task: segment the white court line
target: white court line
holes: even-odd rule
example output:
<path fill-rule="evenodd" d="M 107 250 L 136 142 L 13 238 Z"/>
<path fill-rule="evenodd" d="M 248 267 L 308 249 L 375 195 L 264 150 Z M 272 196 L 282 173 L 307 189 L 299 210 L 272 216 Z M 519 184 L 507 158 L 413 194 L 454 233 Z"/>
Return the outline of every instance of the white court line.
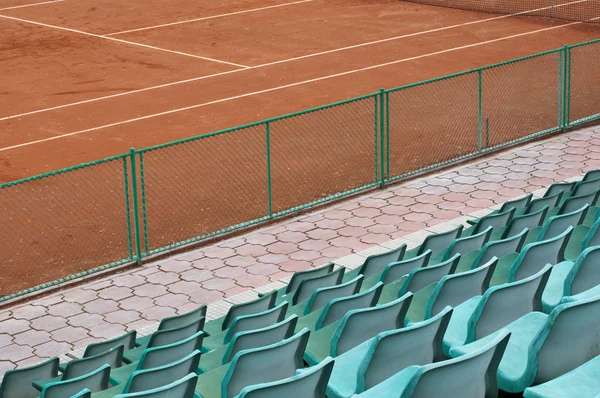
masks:
<path fill-rule="evenodd" d="M 205 17 L 163 24 L 141 28 L 134 29 L 110 33 L 104 36 L 110 36 L 141 31 L 148 30 L 165 27 L 176 25 L 189 23 L 218 18 L 242 14 L 264 10 L 269 9 L 275 8 L 304 3 L 311 2 L 314 0 L 303 0 L 282 4 L 275 5 L 252 9 L 228 13 Z"/>
<path fill-rule="evenodd" d="M 1 11 L 16 9 L 29 7 L 42 5 L 62 2 L 65 0 L 53 0 L 51 1 L 47 1 L 36 3 L 22 5 L 9 7 L 4 8 L 0 8 L 0 12 Z"/>
<path fill-rule="evenodd" d="M 263 68 L 269 66 L 293 61 L 347 50 L 405 38 L 417 36 L 466 26 L 481 23 L 497 20 L 532 12 L 540 11 L 552 7 L 546 7 L 513 14 L 500 16 L 438 28 L 377 40 L 331 50 L 324 51 L 272 62 L 240 69 L 201 76 L 197 77 L 129 91 L 75 102 L 8 116 L 0 117 L 0 121 L 8 120 L 36 114 L 48 112 L 61 109 L 129 95 L 165 88 L 169 87 L 198 81 L 229 74 L 237 73 L 242 71 Z M 588 1 L 590 0 L 579 0 L 561 5 L 564 6 Z"/>
<path fill-rule="evenodd" d="M 144 44 L 96 34 L 91 33 L 69 28 L 57 26 L 29 20 L 4 15 L 0 15 L 0 18 L 3 18 L 36 25 L 70 32 L 113 41 L 127 44 L 165 52 L 201 59 L 246 69 L 249 68 L 248 66 L 225 61 L 215 59 L 192 54 L 171 50 L 148 45 Z"/>
<path fill-rule="evenodd" d="M 573 22 L 567 24 L 531 31 L 504 37 L 471 44 L 421 55 L 388 62 L 352 70 L 293 83 L 253 92 L 230 97 L 166 111 L 95 127 L 47 138 L 1 148 L 0 152 L 50 141 L 81 134 L 97 131 L 103 129 L 145 120 L 176 113 L 199 108 L 215 104 L 280 90 L 311 83 L 361 72 L 406 62 L 460 50 L 493 43 L 510 39 L 575 25 L 584 23 L 582 22 Z M 600 19 L 599 17 L 591 20 Z"/>

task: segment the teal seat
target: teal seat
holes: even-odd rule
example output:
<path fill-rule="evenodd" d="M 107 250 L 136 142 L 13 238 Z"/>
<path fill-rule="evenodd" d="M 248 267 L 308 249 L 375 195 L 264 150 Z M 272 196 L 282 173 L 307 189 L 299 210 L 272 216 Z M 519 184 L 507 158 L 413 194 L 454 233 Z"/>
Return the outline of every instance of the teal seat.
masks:
<path fill-rule="evenodd" d="M 523 244 L 528 233 L 528 229 L 526 228 L 514 235 L 505 239 L 495 241 L 491 241 L 485 244 L 476 256 L 469 269 L 473 269 L 479 267 L 479 266 L 488 262 L 494 257 L 498 258 L 500 264 L 504 263 L 510 266 L 518 256 L 518 254 L 522 249 Z"/>
<path fill-rule="evenodd" d="M 260 313 L 240 316 L 234 319 L 229 329 L 217 334 L 215 334 L 204 339 L 203 344 L 203 352 L 209 351 L 230 343 L 234 335 L 240 332 L 244 331 L 260 329 L 282 321 L 285 317 L 288 306 L 288 302 L 283 302 L 278 305 L 270 309 Z"/>
<path fill-rule="evenodd" d="M 38 390 L 41 391 L 46 384 L 61 381 L 70 380 L 87 374 L 94 371 L 104 364 L 110 365 L 111 370 L 121 367 L 123 364 L 122 360 L 124 349 L 124 345 L 120 345 L 109 350 L 91 357 L 85 357 L 81 359 L 72 360 L 67 363 L 62 375 L 51 379 L 47 379 L 37 380 L 33 382 L 33 386 Z M 120 381 L 110 379 L 111 384 L 118 384 Z"/>
<path fill-rule="evenodd" d="M 305 279 L 299 283 L 298 287 L 296 290 L 277 298 L 277 304 L 284 302 L 288 302 L 292 306 L 309 299 L 316 289 L 338 285 L 342 282 L 346 268 L 345 267 L 341 267 L 327 274 Z"/>
<path fill-rule="evenodd" d="M 565 200 L 559 207 L 554 209 L 548 213 L 547 217 L 549 217 L 560 214 L 564 214 L 572 212 L 582 207 L 588 203 L 591 207 L 590 212 L 595 215 L 597 211 L 596 205 L 600 194 L 600 190 L 592 193 L 590 193 L 577 196 L 572 196 Z"/>
<path fill-rule="evenodd" d="M 505 227 L 512 219 L 515 214 L 516 209 L 514 207 L 509 209 L 502 213 L 497 213 L 489 214 L 485 216 L 475 220 L 467 220 L 467 222 L 473 226 L 463 231 L 460 237 L 475 235 L 485 230 L 490 227 L 495 230 Z"/>
<path fill-rule="evenodd" d="M 414 298 L 408 313 L 407 318 L 412 322 L 419 322 L 430 318 L 441 311 L 448 306 L 455 307 L 475 296 L 480 296 L 488 289 L 490 281 L 498 259 L 494 258 L 487 263 L 473 270 L 444 276 L 439 282 L 435 283 L 432 290 L 428 287 L 421 290 L 431 292 L 424 304 L 420 306 L 414 303 L 423 303 L 423 300 L 415 300 Z M 420 296 L 420 292 L 415 292 L 414 297 Z"/>
<path fill-rule="evenodd" d="M 73 398 L 91 398 L 91 392 L 89 389 L 85 388 L 78 393 L 70 397 Z"/>
<path fill-rule="evenodd" d="M 171 329 L 158 330 L 151 335 L 147 344 L 138 347 L 127 351 L 123 354 L 124 362 L 130 364 L 139 360 L 146 349 L 168 345 L 185 339 L 196 334 L 199 331 L 203 329 L 205 317 L 202 317 L 182 326 L 178 326 Z"/>
<path fill-rule="evenodd" d="M 549 313 L 557 306 L 565 301 L 567 302 L 574 301 L 571 297 L 580 298 L 576 296 L 589 291 L 592 295 L 600 293 L 600 266 L 600 247 L 596 246 L 586 249 L 575 262 L 566 261 L 556 265 L 553 269 L 545 289 L 542 296 L 543 312 Z"/>
<path fill-rule="evenodd" d="M 573 181 L 574 182 L 560 182 L 552 184 L 546 191 L 544 195 L 544 198 L 550 197 L 560 193 L 563 196 L 567 197 L 571 192 L 575 186 L 577 182 Z"/>
<path fill-rule="evenodd" d="M 586 173 L 582 179 L 582 181 L 588 181 L 598 179 L 600 178 L 600 169 L 592 169 Z"/>
<path fill-rule="evenodd" d="M 375 337 L 364 342 L 337 357 L 327 390 L 327 398 L 348 398 L 365 391 L 384 381 L 390 377 L 410 366 L 417 365 L 422 365 L 446 359 L 443 352 L 442 339 L 448 324 L 452 311 L 451 307 L 447 307 L 436 316 L 424 322 L 417 323 L 407 327 L 380 333 Z"/>
<path fill-rule="evenodd" d="M 510 334 L 504 329 L 485 345 L 465 356 L 430 364 L 419 366 L 411 366 L 364 392 L 355 396 L 355 398 L 379 398 L 383 397 L 414 398 L 492 398 L 498 396 L 498 391 L 496 377 L 499 363 L 506 349 Z"/>
<path fill-rule="evenodd" d="M 408 292 L 415 292 L 420 290 L 435 282 L 438 282 L 443 276 L 454 273 L 460 260 L 460 254 L 456 254 L 453 258 L 447 260 L 441 263 L 415 269 L 397 281 L 393 283 L 384 286 L 379 302 L 381 304 L 387 303 L 394 300 Z M 428 298 L 423 294 L 420 299 L 426 300 Z"/>
<path fill-rule="evenodd" d="M 202 321 L 202 330 L 204 327 L 204 318 L 206 317 L 207 305 L 201 305 L 195 309 L 186 313 L 169 317 L 163 318 L 160 323 L 157 331 L 169 330 L 181 327 L 189 324 L 195 321 Z M 153 335 L 146 336 L 137 338 L 136 342 L 136 346 L 141 347 L 149 346 L 148 345 Z"/>
<path fill-rule="evenodd" d="M 94 356 L 107 351 L 117 346 L 122 345 L 124 346 L 124 350 L 127 351 L 136 347 L 136 338 L 137 334 L 135 330 L 131 331 L 112 339 L 90 344 L 87 346 L 84 352 L 83 357 L 87 357 Z M 64 366 L 67 366 L 61 364 L 59 367 L 61 371 L 64 371 Z"/>
<path fill-rule="evenodd" d="M 405 275 L 409 274 L 412 270 L 426 266 L 429 262 L 432 251 L 428 250 L 417 256 L 404 260 L 388 264 L 382 273 L 371 278 L 363 284 L 363 288 L 365 288 L 365 283 L 369 288 L 378 282 L 382 282 L 384 285 L 392 283 L 397 281 Z"/>
<path fill-rule="evenodd" d="M 573 227 L 573 229 L 581 224 L 585 218 L 586 215 L 589 208 L 589 204 L 585 204 L 583 207 L 570 213 L 563 214 L 550 217 L 544 224 L 537 234 L 533 241 L 539 241 L 551 239 L 561 234 L 569 227 Z M 526 244 L 531 242 L 526 242 Z"/>
<path fill-rule="evenodd" d="M 288 315 L 295 314 L 301 316 L 306 315 L 323 307 L 330 301 L 336 298 L 351 296 L 359 292 L 361 288 L 363 280 L 363 275 L 358 275 L 357 277 L 344 283 L 337 285 L 316 289 L 308 300 L 306 300 L 288 309 Z"/>
<path fill-rule="evenodd" d="M 277 296 L 278 300 L 281 296 L 297 290 L 299 285 L 303 280 L 327 274 L 333 271 L 334 263 L 330 262 L 320 267 L 302 271 L 298 271 L 293 274 L 288 285 L 276 291 Z M 258 296 L 261 297 L 264 295 L 269 294 L 270 293 L 259 293 Z"/>
<path fill-rule="evenodd" d="M 32 366 L 18 369 L 9 370 L 5 372 L 0 389 L 0 398 L 37 398 L 40 392 L 34 388 L 32 384 L 35 380 L 43 380 L 55 378 L 58 374 L 59 364 L 59 357 L 53 357 L 53 358 Z"/>
<path fill-rule="evenodd" d="M 491 212 L 482 218 L 486 217 L 490 217 L 495 215 L 505 213 L 513 208 L 515 210 L 515 214 L 521 214 L 529 205 L 532 199 L 533 195 L 531 193 L 524 196 L 508 201 L 504 202 L 499 209 Z M 466 221 L 468 223 L 474 225 L 480 220 L 478 219 Z"/>
<path fill-rule="evenodd" d="M 129 378 L 133 372 L 138 371 L 156 368 L 168 365 L 179 360 L 195 350 L 199 350 L 202 346 L 204 335 L 202 331 L 200 331 L 190 337 L 174 343 L 163 346 L 155 347 L 146 349 L 142 354 L 139 361 L 133 363 L 116 369 L 114 368 L 111 369 L 111 384 L 115 385 L 125 383 Z"/>
<path fill-rule="evenodd" d="M 325 398 L 325 391 L 334 363 L 332 359 L 328 357 L 319 364 L 306 369 L 298 370 L 295 376 L 268 383 L 264 383 L 244 388 L 236 398 Z"/>
<path fill-rule="evenodd" d="M 229 363 L 238 352 L 245 350 L 271 345 L 291 337 L 294 333 L 298 318 L 296 315 L 292 315 L 283 321 L 260 329 L 240 332 L 234 335 L 230 343 L 202 355 L 200 362 L 199 368 L 205 373 Z"/>
<path fill-rule="evenodd" d="M 322 308 L 300 318 L 296 327 L 296 331 L 306 328 L 312 331 L 316 331 L 337 321 L 343 317 L 347 312 L 354 309 L 367 308 L 374 306 L 379 301 L 383 286 L 384 285 L 380 282 L 368 290 L 351 296 L 334 299 L 330 301 Z"/>
<path fill-rule="evenodd" d="M 115 398 L 190 398 L 194 397 L 194 389 L 197 380 L 197 376 L 195 373 L 191 373 L 186 376 L 167 385 L 158 388 L 135 393 L 120 394 L 115 396 Z"/>
<path fill-rule="evenodd" d="M 455 307 L 446 333 L 444 337 L 444 350 L 447 355 L 451 347 L 467 344 L 496 332 L 524 315 L 534 311 L 541 311 L 542 307 L 541 299 L 542 293 L 546 285 L 552 266 L 548 265 L 538 273 L 528 278 L 516 282 L 489 288 L 482 296 L 476 296 Z"/>
<path fill-rule="evenodd" d="M 403 259 L 409 259 L 424 254 L 427 250 L 431 250 L 432 255 L 446 249 L 453 240 L 459 238 L 463 230 L 463 225 L 460 225 L 452 230 L 437 234 L 430 235 L 426 237 L 421 245 L 406 252 Z"/>
<path fill-rule="evenodd" d="M 119 394 L 123 394 L 138 393 L 166 386 L 186 376 L 191 373 L 196 373 L 201 353 L 199 350 L 194 350 L 179 360 L 164 366 L 148 369 L 135 371 L 131 374 L 126 383 L 98 392 L 92 394 L 92 398 L 111 398 Z"/>
<path fill-rule="evenodd" d="M 589 247 L 600 245 L 600 219 L 598 219 L 587 231 L 580 229 L 580 227 L 575 228 L 565 250 L 565 258 L 570 261 L 575 261 L 583 251 Z"/>
<path fill-rule="evenodd" d="M 527 387 L 550 381 L 582 365 L 600 354 L 600 334 L 597 329 L 600 322 L 600 295 L 590 299 L 559 305 L 549 315 L 539 312 L 534 312 L 527 314 L 506 326 L 512 335 L 497 372 L 499 388 L 509 393 L 522 393 Z M 473 343 L 450 349 L 450 355 L 454 357 L 470 353 L 487 343 L 497 335 L 493 334 Z"/>
<path fill-rule="evenodd" d="M 350 349 L 384 331 L 396 329 L 404 326 L 405 318 L 412 297 L 412 293 L 408 293 L 398 299 L 390 303 L 369 308 L 358 309 L 349 311 L 339 322 L 335 322 L 312 333 L 307 346 L 304 358 L 309 365 L 315 365 L 329 356 L 334 358 Z"/>
<path fill-rule="evenodd" d="M 566 397 L 589 398 L 596 398 L 600 392 L 600 377 L 597 376 L 600 374 L 600 356 L 598 356 L 571 371 L 551 380 L 539 385 L 525 389 L 524 398 L 561 398 Z"/>
<path fill-rule="evenodd" d="M 593 179 L 583 180 L 576 183 L 572 191 L 570 196 L 579 196 L 594 193 L 600 189 L 600 178 Z"/>
<path fill-rule="evenodd" d="M 485 230 L 467 237 L 457 239 L 452 242 L 439 261 L 445 261 L 459 253 L 461 256 L 457 269 L 464 270 L 470 269 L 473 261 L 484 245 L 489 241 L 492 231 L 492 226 L 488 226 Z M 431 261 L 434 263 L 440 262 L 432 258 Z"/>
<path fill-rule="evenodd" d="M 508 223 L 506 227 L 494 230 L 489 240 L 491 241 L 502 240 L 519 233 L 526 229 L 530 231 L 542 225 L 548 212 L 548 207 L 544 207 L 537 212 L 516 216 Z"/>
<path fill-rule="evenodd" d="M 305 367 L 302 358 L 310 334 L 309 330 L 305 329 L 289 338 L 280 342 L 264 347 L 240 351 L 234 357 L 231 363 L 215 369 L 199 376 L 196 385 L 196 392 L 204 398 L 232 398 L 236 396 L 246 387 L 280 380 L 294 376 L 297 370 Z"/>
<path fill-rule="evenodd" d="M 557 236 L 547 240 L 531 243 L 525 246 L 513 263 L 508 266 L 504 263 L 499 263 L 492 278 L 491 285 L 498 285 L 509 282 L 512 282 L 526 278 L 538 272 L 547 264 L 555 265 L 564 260 L 564 251 L 569 238 L 574 227 L 568 227 L 564 232 Z"/>
<path fill-rule="evenodd" d="M 255 300 L 239 304 L 235 304 L 230 308 L 225 316 L 216 319 L 205 323 L 203 330 L 208 336 L 219 333 L 229 328 L 234 319 L 239 316 L 254 314 L 268 310 L 274 307 L 277 296 L 276 297 L 276 292 L 270 292 Z"/>
<path fill-rule="evenodd" d="M 544 207 L 548 207 L 550 211 L 555 208 L 559 206 L 564 193 L 564 192 L 560 191 L 550 196 L 540 198 L 532 200 L 528 206 L 524 209 L 523 213 L 519 213 L 517 215 L 534 213 L 540 210 Z"/>
<path fill-rule="evenodd" d="M 57 381 L 46 384 L 41 391 L 40 398 L 63 398 L 77 394 L 87 387 L 92 393 L 104 390 L 109 386 L 110 365 L 103 365 L 94 371 L 79 377 L 65 381 Z"/>
<path fill-rule="evenodd" d="M 381 273 L 386 266 L 391 263 L 396 262 L 402 259 L 406 250 L 406 243 L 397 248 L 383 253 L 375 254 L 368 256 L 363 263 L 363 264 L 353 270 L 346 273 L 344 280 L 346 281 L 354 278 L 359 275 L 363 275 L 365 278 L 369 278 L 377 274 Z"/>

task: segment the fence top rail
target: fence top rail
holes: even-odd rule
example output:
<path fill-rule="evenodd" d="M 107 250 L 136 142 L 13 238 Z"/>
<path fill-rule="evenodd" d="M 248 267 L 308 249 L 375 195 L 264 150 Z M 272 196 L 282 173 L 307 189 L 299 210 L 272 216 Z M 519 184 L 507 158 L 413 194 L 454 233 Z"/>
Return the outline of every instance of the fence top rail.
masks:
<path fill-rule="evenodd" d="M 328 104 L 308 109 L 271 118 L 221 130 L 166 143 L 148 147 L 134 151 L 137 153 L 142 153 L 194 141 L 228 133 L 278 121 L 279 120 L 286 119 L 310 113 L 316 112 L 321 110 L 339 106 L 369 98 L 377 97 L 381 92 L 376 92 Z"/>
<path fill-rule="evenodd" d="M 0 189 L 21 184 L 32 181 L 42 179 L 48 177 L 66 173 L 77 170 L 120 159 L 122 159 L 130 155 L 126 153 L 105 158 L 72 166 L 33 176 L 1 184 L 0 185 Z"/>
<path fill-rule="evenodd" d="M 578 43 L 573 45 L 567 46 L 567 47 L 571 49 L 574 48 L 585 46 L 593 44 L 600 43 L 600 39 L 595 39 L 586 42 Z"/>

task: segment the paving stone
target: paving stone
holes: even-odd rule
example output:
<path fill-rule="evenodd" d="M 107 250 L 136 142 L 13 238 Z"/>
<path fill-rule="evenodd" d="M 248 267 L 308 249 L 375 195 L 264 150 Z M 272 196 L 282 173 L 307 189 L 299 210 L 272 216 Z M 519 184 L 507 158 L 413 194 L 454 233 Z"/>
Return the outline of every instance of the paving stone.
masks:
<path fill-rule="evenodd" d="M 312 268 L 312 263 L 308 261 L 296 260 L 290 260 L 279 264 L 279 268 L 284 271 L 291 272 L 295 272 L 305 270 Z"/>
<path fill-rule="evenodd" d="M 160 296 L 167 292 L 167 288 L 164 286 L 149 283 L 133 288 L 134 295 L 152 298 Z"/>
<path fill-rule="evenodd" d="M 199 282 L 210 279 L 210 278 L 214 277 L 213 273 L 207 270 L 200 270 L 193 268 L 180 274 L 181 279 L 186 281 Z"/>
<path fill-rule="evenodd" d="M 146 283 L 146 279 L 142 276 L 131 274 L 127 274 L 114 278 L 113 282 L 114 286 L 127 287 L 131 288 Z"/>
<path fill-rule="evenodd" d="M 51 335 L 54 341 L 72 343 L 89 337 L 88 330 L 82 327 L 65 326 L 66 327 L 53 331 Z"/>
<path fill-rule="evenodd" d="M 235 249 L 227 248 L 212 247 L 208 247 L 202 249 L 206 257 L 210 258 L 225 259 L 232 256 L 236 255 Z"/>
<path fill-rule="evenodd" d="M 250 244 L 246 244 L 236 248 L 236 253 L 241 256 L 258 256 L 263 255 L 267 253 L 265 246 L 261 245 Z"/>
<path fill-rule="evenodd" d="M 288 260 L 290 259 L 287 255 L 275 254 L 269 254 L 260 257 L 256 260 L 262 263 L 264 263 L 279 264 Z"/>
<path fill-rule="evenodd" d="M 297 221 L 289 224 L 286 227 L 288 230 L 296 232 L 306 232 L 316 228 L 315 224 L 311 222 L 301 221 Z"/>
<path fill-rule="evenodd" d="M 162 271 L 169 272 L 179 273 L 189 269 L 192 267 L 191 262 L 187 261 L 177 260 L 173 260 L 162 264 L 159 267 Z M 229 250 L 233 250 L 231 249 L 226 249 Z"/>
<path fill-rule="evenodd" d="M 73 326 L 83 327 L 89 329 L 95 325 L 100 324 L 104 322 L 102 315 L 96 314 L 83 313 L 69 318 L 68 323 Z"/>
<path fill-rule="evenodd" d="M 261 233 L 252 233 L 245 238 L 248 243 L 260 245 L 267 245 L 276 242 L 276 238 L 272 235 Z"/>
<path fill-rule="evenodd" d="M 47 311 L 50 315 L 55 315 L 59 316 L 68 317 L 76 315 L 84 311 L 81 305 L 77 303 L 61 302 L 63 303 L 56 304 L 49 307 Z"/>
<path fill-rule="evenodd" d="M 307 235 L 301 232 L 285 231 L 287 232 L 282 233 L 277 236 L 277 238 L 280 242 L 297 244 L 301 242 L 305 241 L 309 238 L 308 237 Z"/>
<path fill-rule="evenodd" d="M 223 260 L 215 259 L 202 259 L 204 260 L 200 260 L 192 262 L 192 266 L 197 269 L 199 269 L 214 270 L 222 267 L 225 266 L 225 262 Z"/>
<path fill-rule="evenodd" d="M 290 243 L 277 242 L 267 246 L 266 248 L 268 252 L 275 254 L 282 254 L 284 255 L 292 253 L 298 250 L 298 246 L 296 244 Z"/>
<path fill-rule="evenodd" d="M 188 294 L 191 301 L 199 305 L 204 304 L 209 304 L 224 298 L 224 294 L 219 291 L 214 291 L 202 289 L 199 289 L 195 291 Z"/>
<path fill-rule="evenodd" d="M 34 353 L 32 347 L 21 345 L 15 344 L 11 344 L 11 345 L 4 347 L 0 351 L 0 361 L 11 361 L 12 363 L 16 363 L 24 359 L 31 357 Z"/>
<path fill-rule="evenodd" d="M 10 314 L 13 318 L 18 319 L 31 320 L 43 316 L 47 314 L 47 308 L 42 306 L 38 306 L 26 304 L 26 305 L 13 309 Z"/>
<path fill-rule="evenodd" d="M 0 334 L 0 347 L 3 347 L 11 344 L 13 340 L 13 336 L 6 334 L 2 333 L 4 334 Z M 23 332 L 26 333 L 28 332 Z"/>
<path fill-rule="evenodd" d="M 348 218 L 352 215 L 350 211 L 338 210 L 333 210 L 329 211 L 326 211 L 323 215 L 325 218 L 333 220 L 344 220 Z"/>
<path fill-rule="evenodd" d="M 65 318 L 58 316 L 47 315 L 42 317 L 34 319 L 31 323 L 31 327 L 36 330 L 53 331 L 61 328 L 67 325 L 67 321 Z"/>
<path fill-rule="evenodd" d="M 215 271 L 214 273 L 216 277 L 223 278 L 229 278 L 236 279 L 244 276 L 248 274 L 245 268 L 237 267 L 226 267 Z"/>
<path fill-rule="evenodd" d="M 105 320 L 110 323 L 119 324 L 125 324 L 125 325 L 129 323 L 140 319 L 140 313 L 136 311 L 130 310 L 118 310 L 104 315 Z"/>
<path fill-rule="evenodd" d="M 225 266 L 238 267 L 245 268 L 253 266 L 259 263 L 256 258 L 249 256 L 234 256 L 236 257 L 231 257 L 225 260 Z M 213 271 L 213 273 L 219 270 L 225 268 L 223 267 Z M 263 256 L 274 256 L 267 254 Z"/>
<path fill-rule="evenodd" d="M 95 325 L 90 328 L 90 336 L 105 339 L 111 339 L 118 336 L 123 334 L 126 330 L 124 326 L 110 323 L 104 323 L 99 325 Z"/>
<path fill-rule="evenodd" d="M 210 290 L 217 290 L 222 291 L 234 287 L 236 283 L 233 279 L 227 278 L 214 278 L 207 281 L 202 282 L 202 288 Z"/>
<path fill-rule="evenodd" d="M 317 239 L 311 239 L 306 241 L 299 244 L 298 246 L 300 250 L 317 250 L 315 251 L 321 250 L 330 246 L 329 242 L 325 240 Z"/>
<path fill-rule="evenodd" d="M 95 313 L 99 314 L 106 313 L 114 311 L 118 309 L 118 304 L 115 300 L 100 299 L 96 299 L 96 300 L 89 302 L 84 305 L 84 310 L 89 313 Z"/>
<path fill-rule="evenodd" d="M 178 273 L 174 272 L 166 272 L 158 272 L 147 276 L 146 278 L 148 282 L 153 284 L 160 285 L 168 285 L 173 283 L 179 281 L 180 278 Z M 137 288 L 133 290 L 137 292 Z"/>
<path fill-rule="evenodd" d="M 277 265 L 271 264 L 257 264 L 247 268 L 248 273 L 256 275 L 264 275 L 266 276 L 271 275 L 279 271 L 279 267 Z"/>
<path fill-rule="evenodd" d="M 188 295 L 182 294 L 166 294 L 166 295 L 159 297 L 155 299 L 155 304 L 162 307 L 171 307 L 177 310 L 180 306 L 191 303 Z M 196 285 L 196 290 L 201 286 Z"/>

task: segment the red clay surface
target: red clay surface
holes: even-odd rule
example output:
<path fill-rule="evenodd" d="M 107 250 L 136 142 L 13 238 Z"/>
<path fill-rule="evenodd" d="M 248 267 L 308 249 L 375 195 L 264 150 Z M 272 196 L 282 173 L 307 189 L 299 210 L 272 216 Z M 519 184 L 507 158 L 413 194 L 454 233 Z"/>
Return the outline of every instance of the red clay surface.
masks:
<path fill-rule="evenodd" d="M 131 147 L 142 148 L 309 108 L 389 88 L 598 38 L 600 26 L 530 17 L 502 16 L 421 5 L 394 0 L 316 0 L 293 3 L 289 1 L 219 1 L 200 5 L 181 0 L 132 2 L 68 0 L 42 5 L 0 11 L 0 67 L 5 85 L 0 89 L 0 183 L 126 152 Z M 0 221 L 14 230 L 14 240 L 1 242 L 0 253 L 5 253 L 0 286 L 0 295 L 127 257 L 127 233 L 123 194 L 121 160 L 97 168 L 5 191 L 7 210 Z M 255 127 L 242 133 L 145 154 L 150 250 L 266 215 L 265 128 Z M 273 208 L 275 212 L 373 182 L 373 98 L 346 106 L 272 124 Z M 441 84 L 435 93 L 428 88 L 412 90 L 411 104 L 391 127 L 392 175 L 473 151 L 477 136 L 461 136 L 462 130 L 477 131 L 477 80 L 471 75 Z M 557 108 L 558 59 L 557 54 L 530 62 L 532 67 L 491 71 L 485 78 L 484 107 L 493 131 L 501 130 L 514 139 L 519 133 L 504 114 L 494 113 L 494 104 L 512 103 L 529 104 L 510 111 L 523 113 L 520 122 L 535 131 L 554 126 L 556 115 L 542 110 Z M 160 27 L 153 26 L 212 16 L 218 17 Z M 0 8 L 27 3 L 6 0 Z M 446 117 L 449 113 L 465 116 L 449 122 Z M 440 105 L 420 113 L 420 109 L 434 102 Z M 506 88 L 519 81 L 518 89 Z"/>

